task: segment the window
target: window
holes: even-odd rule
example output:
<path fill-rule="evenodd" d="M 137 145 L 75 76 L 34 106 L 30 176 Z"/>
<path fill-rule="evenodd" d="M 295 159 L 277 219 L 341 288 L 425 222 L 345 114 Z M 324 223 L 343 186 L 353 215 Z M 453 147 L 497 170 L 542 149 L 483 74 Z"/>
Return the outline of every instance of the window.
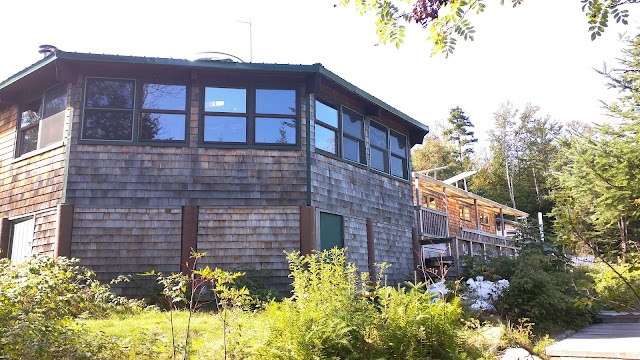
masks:
<path fill-rule="evenodd" d="M 344 246 L 343 216 L 322 212 L 320 212 L 320 250 L 322 251 L 334 248 L 334 247 L 343 248 Z"/>
<path fill-rule="evenodd" d="M 379 171 L 391 174 L 393 176 L 404 179 L 409 179 L 407 141 L 406 136 L 401 134 L 375 122 L 371 122 L 369 127 L 370 139 L 370 161 L 371 167 Z"/>
<path fill-rule="evenodd" d="M 338 126 L 338 110 L 321 102 L 316 101 L 315 108 L 315 148 L 338 156 L 338 137 L 339 131 Z"/>
<path fill-rule="evenodd" d="M 8 256 L 13 263 L 19 262 L 30 256 L 32 252 L 33 241 L 34 237 L 34 218 L 30 216 L 30 218 L 17 221 L 11 222 L 9 251 Z"/>
<path fill-rule="evenodd" d="M 424 194 L 422 198 L 422 205 L 431 208 L 436 209 L 437 207 L 436 197 L 429 195 Z"/>
<path fill-rule="evenodd" d="M 459 210 L 459 215 L 460 219 L 467 221 L 471 221 L 471 207 L 467 205 L 460 205 Z"/>
<path fill-rule="evenodd" d="M 187 98 L 187 90 L 185 85 L 177 85 L 141 82 L 139 89 L 135 80 L 123 79 L 87 78 L 86 83 L 82 136 L 82 140 L 100 140 L 130 142 L 136 141 L 143 142 L 167 142 L 174 141 L 181 142 L 186 140 L 187 116 L 186 108 Z"/>
<path fill-rule="evenodd" d="M 20 156 L 29 152 L 42 148 L 60 141 L 62 141 L 65 116 L 64 110 L 67 108 L 67 84 L 60 84 L 44 92 L 43 96 L 33 101 L 22 106 L 20 112 L 20 117 L 18 123 L 18 135 L 16 156 Z"/>
<path fill-rule="evenodd" d="M 345 107 L 342 107 L 342 118 L 343 140 L 343 158 L 362 164 L 366 164 L 364 126 L 364 116 Z"/>
<path fill-rule="evenodd" d="M 257 89 L 222 87 L 205 87 L 204 106 L 203 138 L 204 143 L 273 145 L 297 145 L 297 100 L 296 90 L 290 89 Z"/>
<path fill-rule="evenodd" d="M 490 220 L 489 221 L 489 216 L 486 212 L 482 212 L 479 217 L 480 223 L 482 225 L 489 226 Z"/>

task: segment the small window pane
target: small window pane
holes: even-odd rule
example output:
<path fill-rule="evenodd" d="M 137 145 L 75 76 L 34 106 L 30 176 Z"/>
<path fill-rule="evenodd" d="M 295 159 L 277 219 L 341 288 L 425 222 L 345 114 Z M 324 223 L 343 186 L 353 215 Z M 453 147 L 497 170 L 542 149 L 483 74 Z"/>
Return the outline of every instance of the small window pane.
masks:
<path fill-rule="evenodd" d="M 205 90 L 205 111 L 210 112 L 246 113 L 246 89 L 228 88 L 219 88 L 207 87 Z"/>
<path fill-rule="evenodd" d="M 87 82 L 86 107 L 95 108 L 129 109 L 133 109 L 133 98 L 135 82 L 131 80 L 90 79 L 88 79 Z"/>
<path fill-rule="evenodd" d="M 181 114 L 143 113 L 141 116 L 140 131 L 140 140 L 185 140 L 186 115 Z"/>
<path fill-rule="evenodd" d="M 43 119 L 53 115 L 65 110 L 67 106 L 67 84 L 61 84 L 46 92 L 44 98 L 44 104 Z"/>
<path fill-rule="evenodd" d="M 343 107 L 343 122 L 343 131 L 360 139 L 364 139 L 364 120 L 363 116 L 348 109 Z"/>
<path fill-rule="evenodd" d="M 296 114 L 296 90 L 268 89 L 256 89 L 256 112 L 262 114 L 271 114 L 294 115 Z"/>
<path fill-rule="evenodd" d="M 408 179 L 408 170 L 406 164 L 406 159 L 402 158 L 392 155 L 391 158 L 391 175 L 405 179 Z"/>
<path fill-rule="evenodd" d="M 142 101 L 144 109 L 179 110 L 185 110 L 186 104 L 186 86 L 180 85 L 152 84 L 143 84 L 143 97 Z"/>
<path fill-rule="evenodd" d="M 378 126 L 371 122 L 370 129 L 370 141 L 372 145 L 379 147 L 383 149 L 387 149 L 388 145 L 387 144 L 387 133 L 386 128 Z"/>
<path fill-rule="evenodd" d="M 316 119 L 336 128 L 338 128 L 338 111 L 335 109 L 318 101 L 316 101 L 315 111 Z"/>
<path fill-rule="evenodd" d="M 344 158 L 353 161 L 360 163 L 364 163 L 364 142 L 354 140 L 344 136 L 343 141 L 343 154 Z"/>
<path fill-rule="evenodd" d="M 315 124 L 315 145 L 316 149 L 319 149 L 333 154 L 337 154 L 336 138 L 337 138 L 335 131 L 318 124 Z"/>
<path fill-rule="evenodd" d="M 217 142 L 227 142 L 242 143 L 246 142 L 246 125 L 247 121 L 245 117 L 217 116 L 205 116 L 205 124 L 204 141 Z"/>
<path fill-rule="evenodd" d="M 133 117 L 131 111 L 111 111 L 89 110 L 85 110 L 85 115 L 82 132 L 82 139 L 109 140 L 132 140 Z"/>
<path fill-rule="evenodd" d="M 378 149 L 375 148 L 371 148 L 370 151 L 371 163 L 371 167 L 377 170 L 385 172 L 388 172 L 387 167 L 387 156 L 386 151 L 382 151 Z"/>
<path fill-rule="evenodd" d="M 296 144 L 296 123 L 294 119 L 270 118 L 262 118 L 260 117 L 255 119 L 255 142 L 258 143 L 281 144 Z"/>
<path fill-rule="evenodd" d="M 27 130 L 20 132 L 20 154 L 24 154 L 37 149 L 38 133 L 38 126 L 35 126 Z"/>
<path fill-rule="evenodd" d="M 406 141 L 406 136 L 390 131 L 390 146 L 391 152 L 405 158 L 407 157 L 406 150 L 407 146 Z"/>
<path fill-rule="evenodd" d="M 29 125 L 36 123 L 40 120 L 42 99 L 39 99 L 23 106 L 21 116 L 20 127 L 23 128 Z"/>

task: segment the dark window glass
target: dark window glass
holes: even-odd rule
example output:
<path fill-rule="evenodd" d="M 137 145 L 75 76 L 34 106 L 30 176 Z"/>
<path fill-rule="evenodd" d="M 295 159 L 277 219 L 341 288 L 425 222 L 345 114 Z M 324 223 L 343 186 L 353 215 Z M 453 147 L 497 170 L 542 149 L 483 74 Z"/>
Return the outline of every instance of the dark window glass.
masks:
<path fill-rule="evenodd" d="M 246 113 L 246 102 L 247 104 L 246 96 L 247 92 L 246 89 L 230 88 L 223 88 L 207 87 L 205 90 L 205 99 L 204 110 L 207 112 L 216 112 L 239 113 Z"/>
<path fill-rule="evenodd" d="M 61 84 L 47 91 L 44 96 L 44 102 L 43 119 L 53 115 L 65 110 L 67 106 L 67 84 Z"/>
<path fill-rule="evenodd" d="M 132 140 L 133 116 L 132 112 L 128 111 L 106 111 L 85 109 L 82 136 L 83 139 L 103 140 Z"/>
<path fill-rule="evenodd" d="M 296 144 L 296 123 L 294 119 L 274 118 L 269 118 L 259 117 L 255 119 L 255 143 L 282 144 Z"/>
<path fill-rule="evenodd" d="M 399 155 L 402 157 L 407 157 L 406 150 L 407 147 L 406 142 L 406 138 L 404 135 L 390 131 L 390 148 L 392 153 Z"/>
<path fill-rule="evenodd" d="M 408 179 L 408 172 L 406 159 L 398 157 L 392 154 L 391 159 L 391 175 L 405 179 Z"/>
<path fill-rule="evenodd" d="M 185 128 L 186 116 L 182 114 L 144 113 L 142 113 L 140 121 L 140 134 L 139 136 L 141 140 L 185 140 Z"/>
<path fill-rule="evenodd" d="M 371 163 L 371 167 L 379 171 L 388 172 L 388 166 L 387 155 L 386 151 L 383 151 L 372 147 L 370 150 Z"/>
<path fill-rule="evenodd" d="M 316 100 L 315 107 L 315 111 L 316 119 L 326 124 L 335 127 L 333 128 L 338 128 L 338 111 L 335 109 Z"/>
<path fill-rule="evenodd" d="M 271 89 L 256 89 L 256 113 L 264 114 L 296 115 L 296 94 L 295 90 Z"/>
<path fill-rule="evenodd" d="M 371 122 L 370 129 L 370 139 L 371 145 L 379 147 L 386 150 L 388 146 L 387 141 L 387 133 L 386 128 L 381 127 Z"/>
<path fill-rule="evenodd" d="M 39 130 L 38 126 L 35 126 L 21 132 L 20 133 L 20 154 L 24 154 L 37 149 L 38 134 L 38 130 Z"/>
<path fill-rule="evenodd" d="M 333 154 L 337 154 L 337 135 L 336 131 L 332 130 L 321 125 L 316 122 L 315 129 L 315 145 L 316 149 L 319 149 Z"/>
<path fill-rule="evenodd" d="M 215 142 L 245 143 L 247 139 L 246 135 L 247 129 L 247 117 L 217 116 L 205 116 L 204 131 L 204 141 Z"/>
<path fill-rule="evenodd" d="M 179 110 L 185 110 L 186 104 L 186 86 L 182 85 L 150 84 L 143 84 L 143 109 Z"/>
<path fill-rule="evenodd" d="M 347 133 L 351 135 L 360 139 L 364 139 L 364 120 L 363 116 L 348 109 L 343 107 L 342 116 L 343 132 Z"/>
<path fill-rule="evenodd" d="M 135 83 L 133 80 L 92 79 L 87 79 L 87 90 L 85 106 L 91 108 L 129 109 L 133 109 L 133 98 Z"/>
<path fill-rule="evenodd" d="M 359 141 L 346 137 L 343 140 L 343 157 L 349 160 L 360 163 L 364 163 L 364 142 Z"/>

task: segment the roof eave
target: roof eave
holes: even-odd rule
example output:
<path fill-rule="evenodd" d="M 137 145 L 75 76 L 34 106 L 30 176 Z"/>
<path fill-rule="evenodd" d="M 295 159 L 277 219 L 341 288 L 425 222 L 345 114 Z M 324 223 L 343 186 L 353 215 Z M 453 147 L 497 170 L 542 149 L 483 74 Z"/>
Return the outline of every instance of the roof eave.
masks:
<path fill-rule="evenodd" d="M 59 52 L 55 52 L 22 70 L 6 79 L 0 83 L 0 90 L 1 90 L 18 81 L 28 75 L 38 70 L 57 59 L 57 53 Z"/>

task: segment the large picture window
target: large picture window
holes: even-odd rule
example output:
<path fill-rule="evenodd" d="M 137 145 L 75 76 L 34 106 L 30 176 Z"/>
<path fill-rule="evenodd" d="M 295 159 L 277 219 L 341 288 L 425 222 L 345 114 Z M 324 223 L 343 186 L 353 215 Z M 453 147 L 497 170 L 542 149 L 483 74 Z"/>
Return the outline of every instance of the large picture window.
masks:
<path fill-rule="evenodd" d="M 126 142 L 163 142 L 172 141 L 183 142 L 186 138 L 187 113 L 186 109 L 187 99 L 187 87 L 183 85 L 138 82 L 131 79 L 121 79 L 87 78 L 82 133 L 82 140 L 100 140 Z"/>
<path fill-rule="evenodd" d="M 298 115 L 296 90 L 291 89 L 241 88 L 219 87 L 205 87 L 203 112 L 204 118 L 203 125 L 204 129 L 202 139 L 206 143 L 260 145 L 271 145 L 276 146 L 297 144 Z"/>
<path fill-rule="evenodd" d="M 64 112 L 67 106 L 67 84 L 60 84 L 44 92 L 42 96 L 22 106 L 19 114 L 17 148 L 16 157 L 55 143 L 62 141 L 65 116 Z"/>

